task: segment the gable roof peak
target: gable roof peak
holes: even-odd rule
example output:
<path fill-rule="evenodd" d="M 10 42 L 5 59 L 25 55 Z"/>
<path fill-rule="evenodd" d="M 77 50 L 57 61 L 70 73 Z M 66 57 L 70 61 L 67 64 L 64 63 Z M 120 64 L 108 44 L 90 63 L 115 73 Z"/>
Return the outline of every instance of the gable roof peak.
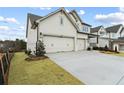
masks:
<path fill-rule="evenodd" d="M 70 15 L 71 13 L 74 17 L 76 15 L 80 21 L 82 23 L 83 23 L 82 19 L 80 17 L 76 11 L 77 10 L 71 10 L 69 13 Z M 74 14 L 75 12 L 75 15 Z"/>
<path fill-rule="evenodd" d="M 28 13 L 28 18 L 30 19 L 32 26 L 34 22 L 35 21 L 39 19 L 44 17 L 37 15 L 30 13 Z"/>
<path fill-rule="evenodd" d="M 106 28 L 106 31 L 110 33 L 110 32 L 113 33 L 117 33 L 119 30 L 121 26 L 124 26 L 121 24 L 116 24 L 118 25 L 114 25 Z"/>
<path fill-rule="evenodd" d="M 102 26 L 103 25 L 91 28 L 91 33 L 98 32 L 102 27 L 105 28 Z"/>

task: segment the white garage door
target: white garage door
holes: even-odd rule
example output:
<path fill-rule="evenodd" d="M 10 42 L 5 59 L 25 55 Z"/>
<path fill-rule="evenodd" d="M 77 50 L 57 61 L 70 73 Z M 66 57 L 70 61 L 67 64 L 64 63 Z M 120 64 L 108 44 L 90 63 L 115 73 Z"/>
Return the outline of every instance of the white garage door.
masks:
<path fill-rule="evenodd" d="M 78 50 L 84 50 L 85 48 L 85 40 L 83 39 L 78 39 L 77 42 L 77 46 Z"/>
<path fill-rule="evenodd" d="M 56 37 L 48 36 L 44 36 L 43 40 L 45 47 L 45 49 L 47 53 L 54 52 L 68 51 L 73 51 L 74 49 L 74 38 L 66 38 Z"/>
<path fill-rule="evenodd" d="M 120 51 L 124 51 L 124 45 L 120 45 L 119 48 Z"/>

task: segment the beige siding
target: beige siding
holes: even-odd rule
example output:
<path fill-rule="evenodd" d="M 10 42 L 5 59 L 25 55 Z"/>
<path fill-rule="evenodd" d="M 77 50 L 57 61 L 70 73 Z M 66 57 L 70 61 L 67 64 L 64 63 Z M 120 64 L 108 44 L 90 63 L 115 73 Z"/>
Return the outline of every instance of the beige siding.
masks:
<path fill-rule="evenodd" d="M 77 33 L 77 29 L 74 26 L 69 20 L 65 14 L 64 13 L 62 15 L 61 12 L 57 13 L 51 16 L 46 19 L 42 20 L 39 24 L 39 31 L 40 33 L 38 34 L 42 33 L 41 37 L 39 34 L 39 38 L 41 41 L 42 39 L 45 46 L 45 49 L 47 53 L 53 52 L 70 51 L 83 50 L 87 48 L 89 44 L 88 43 L 88 36 L 87 34 L 83 34 Z M 35 30 L 31 29 L 31 25 L 29 21 L 29 26 L 28 26 L 29 28 L 27 42 L 27 49 L 32 49 L 30 50 L 35 51 L 36 47 L 37 35 L 37 27 Z M 63 24 L 61 24 L 61 17 L 63 20 Z M 82 40 L 79 40 L 80 39 Z"/>
<path fill-rule="evenodd" d="M 28 30 L 27 43 L 27 50 L 31 49 L 32 53 L 34 53 L 32 52 L 36 50 L 36 46 L 37 36 L 37 30 L 35 29 L 31 29 L 31 23 L 29 19 Z"/>
<path fill-rule="evenodd" d="M 58 35 L 70 36 L 75 37 L 76 33 L 76 29 L 68 19 L 65 15 L 66 14 L 62 14 L 62 16 L 60 12 L 46 19 L 41 22 L 40 23 L 40 27 L 39 25 L 40 32 L 44 33 L 42 34 Z M 61 24 L 61 16 L 63 19 L 63 24 Z"/>
<path fill-rule="evenodd" d="M 88 42 L 93 43 L 97 43 L 97 38 L 95 36 L 94 38 L 90 38 L 90 41 Z"/>
<path fill-rule="evenodd" d="M 88 35 L 86 34 L 77 33 L 77 38 L 81 38 L 88 39 Z"/>
<path fill-rule="evenodd" d="M 109 48 L 109 39 L 99 38 L 98 45 L 98 47 L 105 47 L 107 45 Z"/>

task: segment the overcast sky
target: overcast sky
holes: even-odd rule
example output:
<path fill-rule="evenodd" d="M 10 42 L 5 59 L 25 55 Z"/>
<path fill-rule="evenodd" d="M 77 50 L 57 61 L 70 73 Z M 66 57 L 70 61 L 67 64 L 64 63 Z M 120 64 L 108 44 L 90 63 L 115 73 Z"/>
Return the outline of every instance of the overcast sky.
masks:
<path fill-rule="evenodd" d="M 14 39 L 18 38 L 23 39 L 25 39 L 26 29 L 25 31 L 26 27 L 27 13 L 32 13 L 38 15 L 44 16 L 49 13 L 59 8 L 57 7 L 52 7 L 42 8 L 44 7 L 38 8 L 29 7 L 21 8 L 17 7 L 19 8 L 13 7 L 15 8 L 3 7 L 5 8 L 0 8 L 0 40 Z M 67 7 L 65 8 L 68 12 L 74 9 L 77 11 L 82 20 L 83 21 L 93 26 L 93 27 L 96 26 L 102 25 L 106 27 L 109 26 L 122 23 L 123 25 L 124 23 L 124 8 L 112 7 Z"/>

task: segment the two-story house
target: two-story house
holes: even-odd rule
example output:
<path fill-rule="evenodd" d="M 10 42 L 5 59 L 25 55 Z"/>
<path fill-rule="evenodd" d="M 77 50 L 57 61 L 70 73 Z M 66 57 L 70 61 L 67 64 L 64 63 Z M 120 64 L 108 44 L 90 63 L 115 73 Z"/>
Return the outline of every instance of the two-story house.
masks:
<path fill-rule="evenodd" d="M 121 24 L 117 24 L 119 25 L 116 25 L 105 28 L 103 26 L 99 26 L 97 27 L 91 28 L 91 33 L 99 35 L 100 36 L 96 39 L 92 39 L 90 40 L 92 44 L 93 42 L 95 46 L 102 47 L 108 46 L 109 48 L 115 50 L 115 46 L 116 47 L 118 51 L 124 51 L 124 40 L 122 39 L 124 36 L 124 26 Z"/>
<path fill-rule="evenodd" d="M 90 31 L 91 25 L 84 23 L 78 15 L 76 11 L 74 10 L 68 13 L 64 8 L 61 8 L 57 10 L 52 12 L 45 16 L 40 16 L 32 14 L 28 14 L 27 23 L 27 29 L 26 33 L 27 41 L 27 50 L 31 49 L 30 50 L 32 51 L 32 55 L 36 50 L 36 43 L 40 40 L 44 43 L 45 47 L 45 51 L 48 53 L 54 52 L 69 51 L 73 51 L 86 50 L 89 45 L 89 35 L 93 35 L 94 36 L 93 34 L 90 34 Z"/>
<path fill-rule="evenodd" d="M 91 33 L 94 34 L 98 35 L 98 37 L 92 38 L 90 40 L 90 44 L 93 48 L 95 46 L 99 47 L 103 47 L 108 46 L 109 48 L 109 41 L 107 37 L 105 36 L 107 35 L 106 30 L 103 26 L 96 26 L 98 27 L 91 28 Z"/>
<path fill-rule="evenodd" d="M 109 27 L 106 28 L 107 34 L 107 36 L 110 40 L 110 44 L 112 49 L 118 48 L 116 49 L 119 51 L 124 51 L 124 38 L 123 40 L 124 36 L 124 26 L 121 24 L 117 24 L 119 25 L 116 25 Z"/>

